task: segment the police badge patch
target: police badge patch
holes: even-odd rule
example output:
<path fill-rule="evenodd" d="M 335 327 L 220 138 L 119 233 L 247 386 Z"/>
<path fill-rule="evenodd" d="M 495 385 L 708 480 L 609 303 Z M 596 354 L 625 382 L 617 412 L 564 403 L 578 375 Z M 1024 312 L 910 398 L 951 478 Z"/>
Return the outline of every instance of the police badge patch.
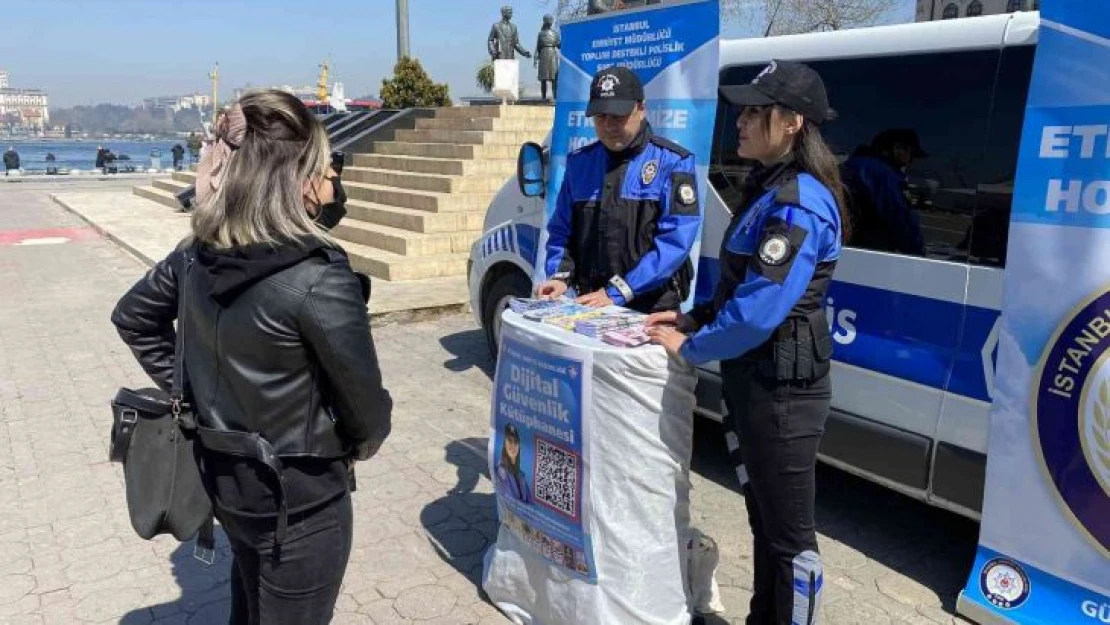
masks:
<path fill-rule="evenodd" d="M 680 185 L 678 189 L 678 198 L 681 203 L 688 206 L 694 203 L 696 199 L 696 195 L 692 185 L 683 183 L 685 184 Z"/>
<path fill-rule="evenodd" d="M 644 164 L 641 173 L 641 180 L 644 185 L 650 185 L 655 178 L 658 172 L 658 163 L 653 160 Z"/>
<path fill-rule="evenodd" d="M 764 264 L 772 266 L 778 266 L 783 264 L 789 256 L 790 248 L 789 240 L 783 234 L 774 234 L 765 238 L 758 251 L 760 259 Z"/>

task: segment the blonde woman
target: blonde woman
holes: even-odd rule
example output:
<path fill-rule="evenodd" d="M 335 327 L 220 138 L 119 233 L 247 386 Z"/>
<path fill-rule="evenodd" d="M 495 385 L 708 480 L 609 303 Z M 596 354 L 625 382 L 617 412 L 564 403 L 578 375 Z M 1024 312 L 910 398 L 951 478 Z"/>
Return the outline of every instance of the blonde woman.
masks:
<path fill-rule="evenodd" d="M 297 98 L 276 90 L 248 94 L 222 114 L 198 170 L 196 207 L 192 219 L 192 236 L 146 274 L 119 302 L 111 319 L 145 370 L 163 390 L 170 387 L 179 299 L 187 398 L 198 420 L 198 465 L 233 553 L 231 623 L 302 624 L 329 623 L 348 559 L 353 531 L 348 475 L 350 461 L 372 457 L 389 432 L 392 401 L 382 382 L 370 332 L 365 287 L 316 218 L 335 205 L 337 182 L 329 167 L 329 143 L 321 125 Z"/>

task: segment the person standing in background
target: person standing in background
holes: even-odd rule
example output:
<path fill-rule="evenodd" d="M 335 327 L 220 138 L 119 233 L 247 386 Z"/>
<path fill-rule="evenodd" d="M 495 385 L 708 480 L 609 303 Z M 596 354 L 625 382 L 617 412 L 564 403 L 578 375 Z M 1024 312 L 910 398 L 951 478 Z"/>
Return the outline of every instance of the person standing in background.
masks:
<path fill-rule="evenodd" d="M 185 151 L 181 144 L 177 143 L 171 148 L 173 167 L 175 171 L 181 171 Z"/>
<path fill-rule="evenodd" d="M 12 170 L 18 170 L 20 167 L 20 158 L 13 145 L 3 154 L 3 160 L 5 168 L 5 176 L 8 176 Z"/>

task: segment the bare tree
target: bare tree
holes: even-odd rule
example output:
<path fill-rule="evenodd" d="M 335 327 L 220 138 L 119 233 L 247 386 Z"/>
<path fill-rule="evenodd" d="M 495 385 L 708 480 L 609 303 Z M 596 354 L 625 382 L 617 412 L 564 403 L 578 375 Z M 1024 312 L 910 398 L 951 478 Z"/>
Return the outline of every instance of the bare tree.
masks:
<path fill-rule="evenodd" d="M 553 9 L 552 14 L 558 24 L 586 15 L 589 0 L 536 0 L 540 7 Z M 757 5 L 767 0 L 721 0 L 721 14 L 724 19 L 737 19 L 747 14 L 750 5 Z"/>
<path fill-rule="evenodd" d="M 743 20 L 764 36 L 850 29 L 873 25 L 887 17 L 896 6 L 896 0 L 761 0 L 755 3 L 746 3 L 742 12 Z"/>

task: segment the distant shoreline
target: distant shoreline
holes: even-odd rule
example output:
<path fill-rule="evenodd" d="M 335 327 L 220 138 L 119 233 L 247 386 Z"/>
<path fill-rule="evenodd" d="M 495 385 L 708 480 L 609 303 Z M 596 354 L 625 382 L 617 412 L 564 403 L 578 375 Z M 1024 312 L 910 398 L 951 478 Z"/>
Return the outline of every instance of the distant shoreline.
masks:
<path fill-rule="evenodd" d="M 28 143 L 69 143 L 73 142 L 88 143 L 108 142 L 127 143 L 154 143 L 172 141 L 184 141 L 188 137 L 169 136 L 165 137 L 143 138 L 120 138 L 116 137 L 58 138 L 24 137 L 0 137 L 0 143 L 9 143 L 13 144 Z"/>

